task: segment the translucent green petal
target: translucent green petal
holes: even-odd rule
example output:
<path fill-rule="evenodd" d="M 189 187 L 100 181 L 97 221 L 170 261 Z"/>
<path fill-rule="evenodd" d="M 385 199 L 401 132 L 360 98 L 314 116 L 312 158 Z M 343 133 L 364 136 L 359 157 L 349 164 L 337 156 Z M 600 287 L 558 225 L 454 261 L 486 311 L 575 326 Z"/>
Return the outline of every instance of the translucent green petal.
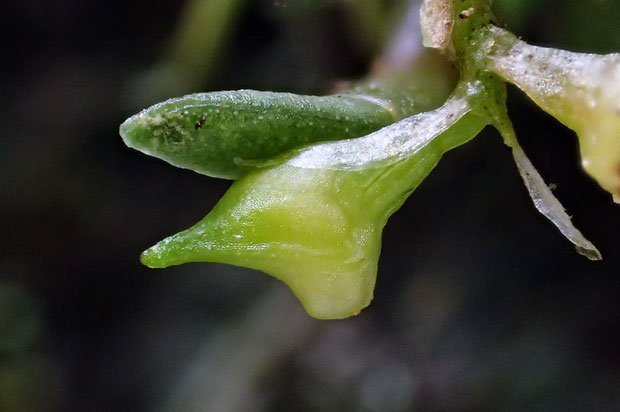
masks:
<path fill-rule="evenodd" d="M 603 188 L 612 194 L 616 202 L 620 204 L 620 54 L 600 55 L 570 52 L 562 50 L 532 46 L 517 39 L 512 34 L 494 27 L 492 35 L 487 44 L 489 55 L 487 59 L 489 68 L 520 88 L 542 108 L 567 126 L 576 131 L 579 136 L 583 167 Z"/>

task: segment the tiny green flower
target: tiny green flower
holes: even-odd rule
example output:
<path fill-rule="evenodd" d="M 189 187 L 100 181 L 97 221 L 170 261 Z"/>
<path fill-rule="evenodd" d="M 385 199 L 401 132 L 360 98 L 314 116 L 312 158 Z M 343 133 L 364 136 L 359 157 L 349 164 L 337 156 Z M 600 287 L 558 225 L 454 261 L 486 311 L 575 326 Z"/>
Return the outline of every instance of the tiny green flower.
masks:
<path fill-rule="evenodd" d="M 310 315 L 324 319 L 343 318 L 359 313 L 372 299 L 380 250 L 382 230 L 389 216 L 396 211 L 408 196 L 436 165 L 443 153 L 475 136 L 485 124 L 482 118 L 470 113 L 466 101 L 456 98 L 435 111 L 424 113 L 394 124 L 362 138 L 318 144 L 302 150 L 279 165 L 256 170 L 237 180 L 210 213 L 192 228 L 163 240 L 143 253 L 142 262 L 147 266 L 157 268 L 197 261 L 222 262 L 261 270 L 285 282 L 298 297 Z"/>
<path fill-rule="evenodd" d="M 516 138 L 505 106 L 506 90 L 503 78 L 517 84 L 543 108 L 579 133 L 585 169 L 620 200 L 620 55 L 596 56 L 530 46 L 495 25 L 489 0 L 425 0 L 422 9 L 422 25 L 428 45 L 438 49 L 457 63 L 461 78 L 450 98 L 435 111 L 444 90 L 409 73 L 408 87 L 392 87 L 395 76 L 359 84 L 349 94 L 320 97 L 250 91 L 203 93 L 170 100 L 154 106 L 125 121 L 120 132 L 127 145 L 175 164 L 210 176 L 238 179 L 206 217 L 190 228 L 161 241 L 141 254 L 142 263 L 155 269 L 190 262 L 220 262 L 257 269 L 278 278 L 291 288 L 311 316 L 323 319 L 338 319 L 357 314 L 371 302 L 376 278 L 382 231 L 388 219 L 431 171 L 445 152 L 472 139 L 488 124 L 497 128 L 511 151 L 536 209 L 551 221 L 587 258 L 600 260 L 600 251 L 573 226 L 571 219 L 522 150 Z M 439 71 L 429 78 L 441 78 L 444 85 L 452 85 L 446 72 Z"/>

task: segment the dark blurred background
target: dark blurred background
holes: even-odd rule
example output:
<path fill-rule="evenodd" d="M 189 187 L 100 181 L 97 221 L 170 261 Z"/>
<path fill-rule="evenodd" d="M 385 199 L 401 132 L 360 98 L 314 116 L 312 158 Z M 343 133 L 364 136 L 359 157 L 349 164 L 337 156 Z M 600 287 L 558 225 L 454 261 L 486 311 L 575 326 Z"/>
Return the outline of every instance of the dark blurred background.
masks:
<path fill-rule="evenodd" d="M 580 168 L 575 134 L 536 108 L 517 89 L 510 88 L 509 108 L 524 148 L 584 234 L 598 246 L 605 260 L 592 263 L 580 255 L 533 207 L 507 149 L 495 132 L 488 129 L 472 142 L 449 153 L 386 226 L 374 302 L 360 316 L 342 321 L 319 321 L 309 318 L 289 291 L 275 279 L 251 270 L 216 264 L 190 264 L 163 270 L 148 270 L 137 261 L 141 251 L 163 237 L 193 224 L 207 213 L 231 183 L 187 172 L 124 147 L 117 126 L 129 115 L 160 100 L 192 91 L 247 88 L 325 94 L 343 80 L 363 77 L 413 2 L 364 0 L 191 0 L 187 2 L 98 0 L 7 1 L 0 16 L 2 39 L 0 122 L 0 411 L 555 411 L 620 410 L 620 209 Z M 620 50 L 620 2 L 613 0 L 495 0 L 501 21 L 530 43 L 605 54 Z"/>

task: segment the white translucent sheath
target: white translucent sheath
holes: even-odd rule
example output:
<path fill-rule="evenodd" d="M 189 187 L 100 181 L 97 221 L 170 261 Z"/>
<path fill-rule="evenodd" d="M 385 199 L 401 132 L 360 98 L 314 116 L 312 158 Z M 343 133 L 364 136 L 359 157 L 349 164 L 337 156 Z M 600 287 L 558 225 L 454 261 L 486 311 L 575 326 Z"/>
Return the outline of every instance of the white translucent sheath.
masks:
<path fill-rule="evenodd" d="M 507 145 L 511 147 L 513 156 L 521 176 L 537 210 L 553 223 L 567 239 L 575 245 L 577 252 L 585 256 L 591 260 L 601 260 L 602 256 L 596 247 L 588 240 L 583 235 L 572 223 L 570 218 L 561 204 L 551 191 L 520 146 L 513 131 L 512 127 L 500 131 L 504 138 Z"/>
<path fill-rule="evenodd" d="M 287 162 L 291 166 L 316 169 L 359 170 L 377 165 L 386 166 L 407 158 L 411 157 L 460 120 L 471 108 L 466 98 L 458 95 L 454 95 L 439 108 L 435 110 L 418 114 L 383 128 L 375 132 L 360 138 L 330 142 L 312 146 L 302 150 Z"/>
<path fill-rule="evenodd" d="M 491 70 L 520 88 L 542 108 L 564 124 L 577 132 L 580 140 L 583 167 L 600 185 L 614 196 L 615 202 L 620 203 L 620 54 L 601 55 L 580 53 L 534 46 L 518 40 L 507 32 L 498 28 L 493 28 L 486 46 L 490 52 L 487 58 L 487 65 Z"/>

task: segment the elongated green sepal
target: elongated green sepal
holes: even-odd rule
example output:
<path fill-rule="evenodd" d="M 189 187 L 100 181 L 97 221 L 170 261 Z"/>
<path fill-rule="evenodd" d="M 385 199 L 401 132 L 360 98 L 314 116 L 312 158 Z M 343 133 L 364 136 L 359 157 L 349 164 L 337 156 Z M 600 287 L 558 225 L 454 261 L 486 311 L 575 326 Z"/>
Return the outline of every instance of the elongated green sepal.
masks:
<path fill-rule="evenodd" d="M 120 134 L 128 146 L 164 160 L 174 165 L 192 170 L 210 176 L 234 179 L 246 172 L 244 165 L 246 161 L 268 159 L 298 147 L 319 141 L 345 139 L 365 135 L 395 121 L 388 104 L 376 98 L 353 95 L 338 95 L 321 97 L 246 90 L 194 94 L 169 100 L 151 107 L 130 118 L 121 125 Z"/>

